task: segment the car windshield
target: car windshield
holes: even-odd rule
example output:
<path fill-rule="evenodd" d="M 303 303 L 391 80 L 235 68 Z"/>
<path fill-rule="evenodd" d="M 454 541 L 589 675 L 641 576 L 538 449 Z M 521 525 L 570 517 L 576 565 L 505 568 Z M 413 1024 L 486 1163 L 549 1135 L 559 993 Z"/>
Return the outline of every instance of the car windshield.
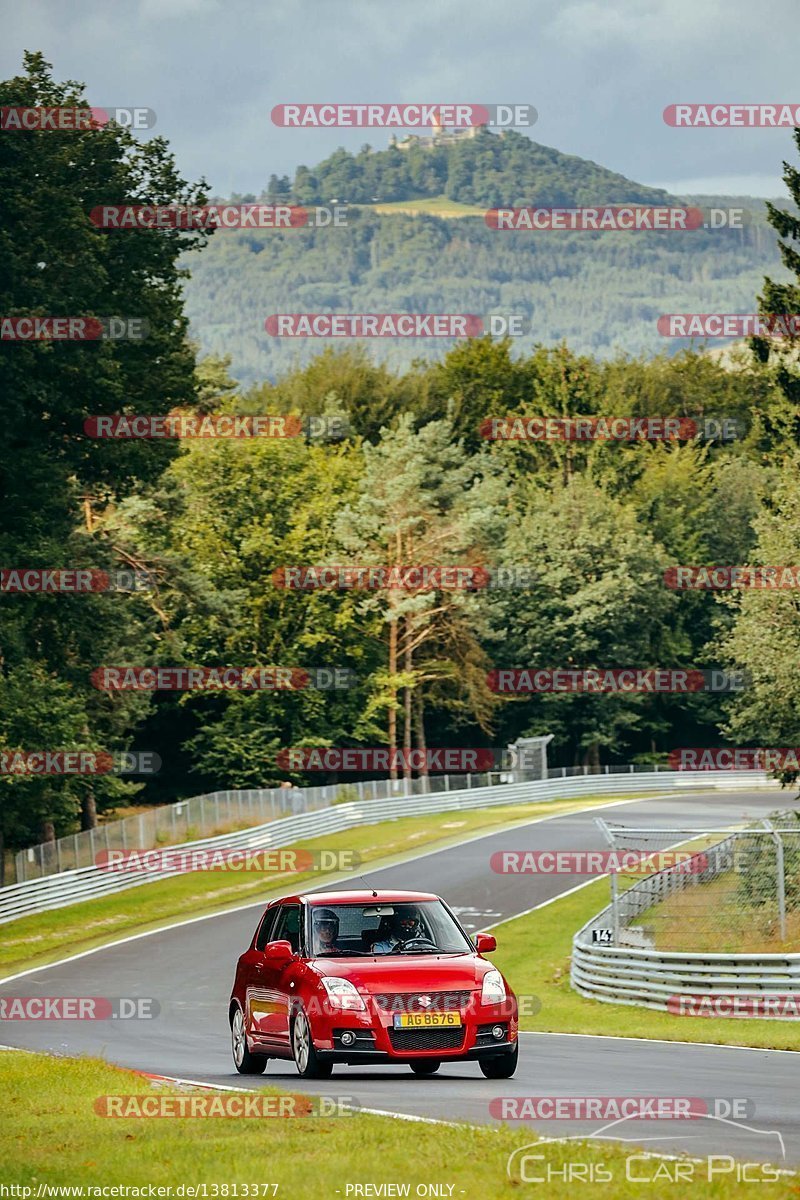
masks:
<path fill-rule="evenodd" d="M 308 918 L 308 942 L 313 956 L 322 957 L 452 953 L 472 952 L 474 948 L 460 930 L 443 904 L 439 900 L 431 901 L 393 903 L 309 905 Z"/>

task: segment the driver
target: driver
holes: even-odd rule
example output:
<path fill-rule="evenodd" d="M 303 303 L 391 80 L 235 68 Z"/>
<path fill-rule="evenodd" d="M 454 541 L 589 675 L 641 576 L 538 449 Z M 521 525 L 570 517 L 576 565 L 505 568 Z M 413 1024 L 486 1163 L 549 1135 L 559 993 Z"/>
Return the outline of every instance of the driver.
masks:
<path fill-rule="evenodd" d="M 321 908 L 312 910 L 312 925 L 314 954 L 340 953 L 340 949 L 337 944 L 339 929 L 339 920 L 337 915 L 331 908 Z"/>
<path fill-rule="evenodd" d="M 373 953 L 381 954 L 390 953 L 399 946 L 414 939 L 425 936 L 419 911 L 415 905 L 405 904 L 395 906 L 391 919 L 388 935 L 382 940 L 375 942 L 372 947 Z"/>

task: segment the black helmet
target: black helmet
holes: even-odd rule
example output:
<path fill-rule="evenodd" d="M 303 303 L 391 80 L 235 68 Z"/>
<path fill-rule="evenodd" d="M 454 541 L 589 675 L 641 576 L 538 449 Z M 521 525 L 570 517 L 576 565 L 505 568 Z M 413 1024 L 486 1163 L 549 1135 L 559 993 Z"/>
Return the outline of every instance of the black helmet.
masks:
<path fill-rule="evenodd" d="M 333 941 L 338 937 L 339 925 L 339 919 L 335 911 L 329 908 L 314 908 L 312 911 L 312 918 L 313 928 L 315 933 L 323 927 L 327 927 L 331 929 L 333 933 Z"/>
<path fill-rule="evenodd" d="M 422 929 L 419 910 L 415 905 L 409 904 L 394 905 L 394 911 L 392 917 L 392 929 L 394 934 L 404 940 L 408 940 L 421 936 Z"/>
<path fill-rule="evenodd" d="M 339 919 L 331 908 L 312 908 L 312 921 L 314 932 L 319 942 L 319 932 L 324 929 L 330 930 L 332 933 L 331 941 L 334 942 L 339 935 Z"/>

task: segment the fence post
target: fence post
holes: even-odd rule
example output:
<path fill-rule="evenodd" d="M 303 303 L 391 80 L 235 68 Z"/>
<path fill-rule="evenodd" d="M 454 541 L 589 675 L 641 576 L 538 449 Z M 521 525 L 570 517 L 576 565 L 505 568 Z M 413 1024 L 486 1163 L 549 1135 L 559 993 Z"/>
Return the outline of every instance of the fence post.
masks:
<path fill-rule="evenodd" d="M 780 835 L 776 830 L 776 864 L 777 878 L 778 908 L 781 938 L 784 942 L 786 939 L 786 910 L 785 887 L 784 848 Z"/>
<path fill-rule="evenodd" d="M 786 914 L 784 856 L 783 843 L 779 833 L 768 819 L 763 819 L 761 823 L 765 829 L 771 833 L 776 846 L 776 895 L 781 939 L 786 941 Z"/>
<path fill-rule="evenodd" d="M 617 873 L 613 870 L 610 874 L 611 888 L 612 918 L 614 945 L 618 947 L 620 939 L 620 930 L 618 900 L 618 886 Z"/>

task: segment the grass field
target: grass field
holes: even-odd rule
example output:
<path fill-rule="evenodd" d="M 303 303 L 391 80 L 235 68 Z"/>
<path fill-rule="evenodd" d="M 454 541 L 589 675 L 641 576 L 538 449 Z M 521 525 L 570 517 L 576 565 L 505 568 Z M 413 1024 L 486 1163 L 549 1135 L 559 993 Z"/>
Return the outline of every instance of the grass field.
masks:
<path fill-rule="evenodd" d="M 399 213 L 412 215 L 425 214 L 452 219 L 473 216 L 484 217 L 486 209 L 478 206 L 468 205 L 441 195 L 436 197 L 354 206 L 385 215 L 390 215 Z"/>
<path fill-rule="evenodd" d="M 185 874 L 55 910 L 23 917 L 3 926 L 0 941 L 0 977 L 101 945 L 123 935 L 160 927 L 185 917 L 198 916 L 270 898 L 276 893 L 289 891 L 299 884 L 329 882 L 333 876 L 306 872 L 290 876 L 220 870 Z M 562 800 L 424 815 L 359 826 L 343 832 L 297 843 L 298 848 L 358 851 L 362 867 L 453 844 L 473 834 L 536 819 L 609 803 L 616 797 Z"/>
<path fill-rule="evenodd" d="M 0 1050 L 5 1098 L 0 1145 L 0 1183 L 29 1191 L 2 1192 L 26 1200 L 62 1194 L 92 1196 L 90 1191 L 56 1192 L 48 1188 L 170 1187 L 172 1197 L 277 1197 L 281 1200 L 345 1200 L 349 1196 L 405 1194 L 401 1192 L 353 1191 L 357 1186 L 408 1185 L 410 1194 L 462 1197 L 470 1200 L 540 1194 L 558 1200 L 573 1195 L 659 1199 L 692 1194 L 716 1200 L 753 1194 L 753 1184 L 735 1183 L 731 1170 L 708 1179 L 709 1165 L 637 1157 L 628 1170 L 637 1183 L 626 1178 L 626 1159 L 635 1148 L 580 1142 L 530 1144 L 538 1137 L 531 1127 L 487 1127 L 417 1123 L 367 1114 L 330 1117 L 104 1117 L 95 1111 L 95 1101 L 102 1096 L 170 1097 L 220 1096 L 230 1104 L 230 1093 L 191 1092 L 153 1086 L 147 1079 L 91 1059 L 67 1059 Z M 527 1181 L 520 1185 L 517 1154 L 513 1179 L 506 1175 L 508 1156 L 524 1147 L 543 1159 L 526 1163 Z M 800 1194 L 795 1181 L 783 1177 L 766 1194 L 786 1196 Z M 576 1167 L 601 1179 L 592 1185 L 563 1178 Z M 543 1189 L 535 1190 L 530 1175 L 542 1177 L 557 1171 Z M 674 1183 L 679 1166 L 697 1185 Z M 441 1191 L 416 1193 L 417 1187 L 436 1184 Z"/>
<path fill-rule="evenodd" d="M 740 879 L 731 870 L 697 889 L 690 889 L 675 893 L 647 911 L 647 919 L 654 931 L 654 941 L 657 949 L 668 950 L 693 949 L 699 951 L 730 953 L 800 953 L 800 910 L 789 911 L 786 915 L 786 939 L 781 938 L 776 904 L 773 900 L 758 908 L 742 903 L 739 889 Z"/>

